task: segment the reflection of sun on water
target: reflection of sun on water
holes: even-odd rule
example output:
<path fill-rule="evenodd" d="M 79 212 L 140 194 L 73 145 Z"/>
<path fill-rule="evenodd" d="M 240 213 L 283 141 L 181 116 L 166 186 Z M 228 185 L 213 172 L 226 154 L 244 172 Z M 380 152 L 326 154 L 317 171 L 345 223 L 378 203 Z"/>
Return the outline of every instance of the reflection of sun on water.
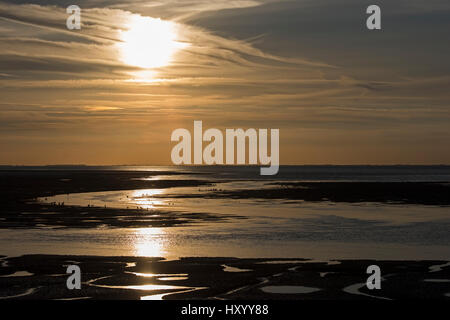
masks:
<path fill-rule="evenodd" d="M 158 200 L 152 197 L 156 195 L 160 195 L 163 194 L 163 190 L 159 189 L 147 189 L 145 190 L 138 190 L 134 191 L 132 195 L 133 203 L 137 205 L 139 207 L 143 209 L 153 209 L 157 207 L 165 206 L 165 202 L 162 200 Z"/>
<path fill-rule="evenodd" d="M 137 256 L 156 257 L 164 257 L 166 252 L 165 251 L 165 246 L 164 241 L 165 231 L 160 228 L 144 228 L 140 229 L 137 229 L 135 233 L 135 241 L 134 245 L 135 249 L 135 253 Z"/>
<path fill-rule="evenodd" d="M 121 56 L 121 60 L 128 65 L 139 67 L 145 69 L 149 69 L 163 67 L 170 64 L 175 53 L 179 50 L 184 48 L 188 45 L 179 41 L 178 36 L 178 25 L 173 22 L 149 17 L 145 17 L 134 15 L 128 24 L 128 30 L 121 32 L 120 37 L 122 41 L 119 45 Z M 144 79 L 148 79 L 149 75 L 153 77 L 154 73 L 148 70 L 136 75 Z"/>

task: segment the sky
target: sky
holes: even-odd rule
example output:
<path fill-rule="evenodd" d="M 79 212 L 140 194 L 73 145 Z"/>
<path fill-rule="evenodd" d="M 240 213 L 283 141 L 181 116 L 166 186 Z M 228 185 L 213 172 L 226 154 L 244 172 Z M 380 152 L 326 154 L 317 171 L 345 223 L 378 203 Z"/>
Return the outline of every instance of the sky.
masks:
<path fill-rule="evenodd" d="M 84 164 L 101 165 L 123 164 L 152 165 L 171 165 L 171 132 L 178 128 L 186 128 L 192 132 L 194 120 L 202 120 L 204 128 L 263 128 L 280 130 L 280 164 L 450 164 L 450 2 L 446 0 L 376 0 L 382 11 L 382 30 L 368 30 L 366 8 L 376 2 L 361 0 L 216 0 L 181 0 L 147 1 L 90 0 L 28 1 L 0 1 L 0 165 Z M 66 7 L 75 4 L 81 8 L 82 30 L 68 30 Z"/>

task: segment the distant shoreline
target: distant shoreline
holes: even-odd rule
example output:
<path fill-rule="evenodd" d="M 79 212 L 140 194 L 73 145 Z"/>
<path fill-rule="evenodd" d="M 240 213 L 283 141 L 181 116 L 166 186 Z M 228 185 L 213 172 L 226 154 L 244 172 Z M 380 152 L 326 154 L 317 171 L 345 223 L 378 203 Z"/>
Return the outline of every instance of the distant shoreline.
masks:
<path fill-rule="evenodd" d="M 205 169 L 209 168 L 213 169 L 228 168 L 259 168 L 261 165 L 182 165 L 178 166 L 170 164 L 164 165 L 99 165 L 77 164 L 57 164 L 53 165 L 0 165 L 0 171 L 5 170 L 38 170 L 42 169 L 47 170 L 110 170 L 133 169 L 146 168 L 170 168 L 174 169 L 193 168 L 201 168 Z M 289 164 L 287 165 L 280 165 L 280 168 L 298 167 L 302 168 L 306 168 L 310 167 L 315 168 L 325 167 L 348 168 L 359 168 L 357 167 L 368 168 L 372 167 L 375 168 L 409 168 L 413 167 L 426 168 L 434 168 L 438 167 L 445 168 L 450 168 L 450 164 L 353 164 L 293 164 Z"/>

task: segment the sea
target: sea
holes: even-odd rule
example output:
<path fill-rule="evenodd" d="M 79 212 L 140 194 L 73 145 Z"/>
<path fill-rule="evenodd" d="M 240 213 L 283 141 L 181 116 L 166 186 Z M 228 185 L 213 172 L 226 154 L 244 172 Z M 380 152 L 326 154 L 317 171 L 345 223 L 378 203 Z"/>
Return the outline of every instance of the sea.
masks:
<path fill-rule="evenodd" d="M 43 203 L 62 202 L 70 206 L 89 206 L 124 209 L 120 218 L 126 217 L 127 208 L 155 211 L 155 215 L 163 215 L 168 212 L 207 214 L 228 217 L 224 219 L 213 219 L 167 227 L 115 228 L 101 225 L 96 228 L 64 228 L 48 226 L 26 229 L 0 229 L 0 255 L 17 256 L 25 254 L 67 254 L 74 255 L 162 257 L 170 260 L 182 257 L 290 258 L 305 258 L 324 261 L 337 259 L 418 260 L 450 260 L 450 206 L 441 206 L 368 202 L 362 203 L 333 202 L 329 201 L 311 202 L 295 200 L 251 199 L 237 199 L 207 196 L 218 190 L 239 190 L 273 188 L 273 183 L 292 182 L 427 182 L 450 183 L 450 166 L 329 166 L 282 166 L 277 176 L 260 176 L 258 167 L 236 166 L 173 167 L 169 166 L 72 166 L 20 167 L 0 166 L 0 170 L 27 172 L 42 171 L 86 170 L 101 171 L 132 171 L 149 172 L 147 180 L 207 180 L 214 186 L 179 187 L 160 189 L 126 190 L 58 195 L 37 199 Z M 175 175 L 167 172 L 184 173 Z"/>

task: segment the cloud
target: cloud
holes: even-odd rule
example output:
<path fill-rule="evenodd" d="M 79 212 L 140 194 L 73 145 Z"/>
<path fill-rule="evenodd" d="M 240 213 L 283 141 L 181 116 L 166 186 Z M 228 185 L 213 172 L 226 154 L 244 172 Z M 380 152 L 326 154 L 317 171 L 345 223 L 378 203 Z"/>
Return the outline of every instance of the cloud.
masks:
<path fill-rule="evenodd" d="M 449 155 L 443 153 L 449 132 L 449 42 L 444 40 L 450 24 L 441 18 L 448 13 L 450 5 L 434 0 L 425 8 L 420 1 L 381 1 L 385 29 L 380 33 L 369 33 L 364 27 L 364 1 L 348 0 L 338 2 L 329 0 L 306 1 L 208 1 L 204 0 L 132 1 L 127 2 L 112 0 L 79 1 L 82 11 L 82 31 L 68 31 L 65 25 L 67 1 L 35 1 L 31 5 L 28 1 L 0 2 L 0 93 L 2 97 L 0 112 L 1 143 L 8 140 L 9 158 L 0 158 L 3 163 L 29 154 L 26 141 L 36 141 L 44 148 L 67 143 L 88 144 L 90 149 L 129 150 L 139 154 L 136 141 L 151 141 L 153 148 L 145 156 L 166 161 L 167 138 L 173 128 L 193 125 L 191 121 L 202 119 L 209 127 L 279 127 L 283 133 L 283 147 L 295 153 L 294 159 L 332 159 L 339 144 L 358 145 L 373 143 L 374 147 L 383 150 L 384 143 L 404 149 L 404 144 L 413 142 L 416 133 L 420 133 L 423 145 L 414 147 L 431 148 L 434 159 L 450 159 Z M 171 20 L 177 31 L 177 41 L 186 45 L 174 54 L 169 65 L 148 70 L 125 63 L 120 50 L 124 34 L 130 27 L 130 21 L 149 17 Z M 98 156 L 101 162 L 122 158 L 110 151 Z M 316 158 L 309 157 L 302 147 L 315 145 Z M 150 41 L 152 34 L 142 41 Z"/>
<path fill-rule="evenodd" d="M 19 27 L 17 34 L 9 33 L 7 37 L 0 38 L 3 67 L 20 72 L 25 68 L 33 72 L 40 70 L 46 72 L 45 76 L 48 80 L 51 76 L 50 72 L 61 72 L 74 73 L 78 68 L 80 75 L 92 71 L 88 78 L 95 76 L 101 78 L 105 76 L 103 71 L 110 72 L 113 78 L 117 74 L 113 70 L 120 69 L 126 70 L 127 66 L 119 67 L 120 61 L 117 45 L 122 41 L 120 34 L 128 28 L 127 24 L 132 18 L 140 16 L 125 10 L 105 8 L 94 8 L 83 10 L 82 21 L 82 31 L 76 32 L 67 30 L 65 26 L 66 13 L 62 8 L 54 6 L 42 6 L 31 4 L 17 5 L 0 3 L 0 16 L 8 21 L 35 26 L 35 37 L 24 37 Z M 281 64 L 298 65 L 313 67 L 331 67 L 320 62 L 299 58 L 286 58 L 263 52 L 244 40 L 230 39 L 224 38 L 199 28 L 186 25 L 180 25 L 180 41 L 190 44 L 188 48 L 180 53 L 177 60 L 170 66 L 164 70 L 168 75 L 175 73 L 172 69 L 184 69 L 189 73 L 195 68 L 212 69 L 223 69 L 225 65 L 229 65 L 236 72 L 243 68 L 259 68 L 276 67 Z M 207 6 L 207 2 L 199 2 L 199 7 Z M 228 5 L 233 7 L 240 6 L 236 2 Z M 90 64 L 99 61 L 97 68 Z M 16 62 L 11 56 L 16 54 Z M 107 64 L 103 61 L 115 61 Z M 37 79 L 42 80 L 42 76 Z"/>

